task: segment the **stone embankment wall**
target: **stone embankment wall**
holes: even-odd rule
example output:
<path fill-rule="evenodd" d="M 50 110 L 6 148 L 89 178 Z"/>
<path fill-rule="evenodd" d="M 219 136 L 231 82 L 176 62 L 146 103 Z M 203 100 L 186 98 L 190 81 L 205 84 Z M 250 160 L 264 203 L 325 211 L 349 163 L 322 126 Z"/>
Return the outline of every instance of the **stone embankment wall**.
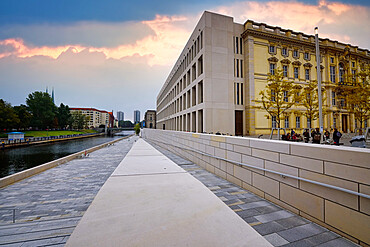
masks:
<path fill-rule="evenodd" d="M 334 189 L 310 182 L 299 180 L 301 178 L 338 187 L 370 196 L 370 150 L 366 149 L 336 146 L 288 142 L 253 138 L 226 136 L 173 131 L 145 129 L 142 134 L 143 138 L 152 140 L 164 147 L 201 166 L 211 172 L 291 211 L 328 228 L 362 245 L 370 244 L 370 200 L 365 197 Z M 288 176 L 280 175 L 259 169 L 248 167 L 242 164 L 287 174 Z M 225 161 L 225 159 L 236 162 L 240 164 Z M 292 178 L 288 175 L 299 178 Z"/>

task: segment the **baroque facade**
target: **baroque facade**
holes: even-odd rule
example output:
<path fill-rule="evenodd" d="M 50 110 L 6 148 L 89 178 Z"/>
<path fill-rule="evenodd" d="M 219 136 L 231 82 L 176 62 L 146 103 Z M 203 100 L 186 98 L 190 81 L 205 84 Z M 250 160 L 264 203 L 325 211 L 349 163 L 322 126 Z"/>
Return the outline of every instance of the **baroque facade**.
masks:
<path fill-rule="evenodd" d="M 243 25 L 234 22 L 232 17 L 220 15 L 215 13 L 204 12 L 171 72 L 157 97 L 157 128 L 184 131 L 231 134 L 232 135 L 256 135 L 269 133 L 274 125 L 273 119 L 266 119 L 266 111 L 256 108 L 259 97 L 259 92 L 266 88 L 268 74 L 278 68 L 283 70 L 285 79 L 305 87 L 309 81 L 316 80 L 316 71 L 315 40 L 314 36 L 248 20 Z M 325 90 L 325 104 L 327 111 L 323 120 L 324 128 L 328 129 L 336 127 L 344 132 L 354 131 L 357 126 L 353 115 L 344 108 L 344 102 L 337 97 L 334 89 L 337 84 L 343 81 L 346 75 L 353 74 L 352 80 L 359 80 L 356 76 L 361 64 L 370 63 L 370 51 L 350 45 L 327 39 L 320 39 L 320 50 L 322 86 Z M 318 127 L 318 119 L 311 123 L 301 114 L 304 109 L 295 106 L 286 116 L 282 123 L 282 127 L 300 132 L 309 127 Z"/>

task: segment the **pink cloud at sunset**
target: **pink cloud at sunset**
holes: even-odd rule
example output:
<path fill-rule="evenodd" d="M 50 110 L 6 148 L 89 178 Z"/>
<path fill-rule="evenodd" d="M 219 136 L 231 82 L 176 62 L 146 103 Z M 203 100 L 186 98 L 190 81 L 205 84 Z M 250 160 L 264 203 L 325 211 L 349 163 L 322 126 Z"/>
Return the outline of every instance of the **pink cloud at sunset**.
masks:
<path fill-rule="evenodd" d="M 281 1 L 262 2 L 250 1 L 233 3 L 229 6 L 220 6 L 210 10 L 234 17 L 235 22 L 243 23 L 248 19 L 307 33 L 312 35 L 314 26 L 319 26 L 320 36 L 359 46 L 365 48 L 369 48 L 369 40 L 364 33 L 370 33 L 368 23 L 370 23 L 370 8 L 364 6 L 322 1 L 315 4 L 309 4 L 293 1 L 289 2 Z M 187 40 L 201 13 L 197 13 L 194 15 L 168 16 L 157 15 L 155 19 L 136 23 L 131 22 L 119 24 L 112 32 L 117 32 L 126 26 L 139 25 L 146 27 L 137 40 L 122 45 L 98 47 L 78 44 L 79 43 L 60 46 L 42 46 L 28 45 L 20 38 L 9 39 L 0 41 L 0 58 L 12 55 L 23 58 L 35 56 L 47 56 L 56 59 L 64 52 L 73 47 L 76 54 L 86 49 L 90 52 L 98 52 L 104 54 L 107 59 L 121 59 L 129 57 L 144 57 L 149 66 L 158 65 L 171 66 L 174 62 Z M 100 32 L 99 28 L 103 29 L 107 26 L 94 24 L 96 31 Z M 81 22 L 76 28 L 84 28 Z M 79 33 L 75 29 L 73 33 Z"/>

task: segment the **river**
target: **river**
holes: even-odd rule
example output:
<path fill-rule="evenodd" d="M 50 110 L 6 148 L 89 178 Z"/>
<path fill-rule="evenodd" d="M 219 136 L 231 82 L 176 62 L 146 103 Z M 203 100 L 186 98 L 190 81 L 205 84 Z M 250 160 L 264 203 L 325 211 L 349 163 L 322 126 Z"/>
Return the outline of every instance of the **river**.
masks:
<path fill-rule="evenodd" d="M 123 137 L 121 136 L 112 137 L 102 136 L 72 140 L 60 142 L 29 146 L 10 149 L 0 150 L 0 178 L 52 161 L 83 150 Z M 124 131 L 122 135 L 129 135 L 134 133 L 134 131 Z"/>

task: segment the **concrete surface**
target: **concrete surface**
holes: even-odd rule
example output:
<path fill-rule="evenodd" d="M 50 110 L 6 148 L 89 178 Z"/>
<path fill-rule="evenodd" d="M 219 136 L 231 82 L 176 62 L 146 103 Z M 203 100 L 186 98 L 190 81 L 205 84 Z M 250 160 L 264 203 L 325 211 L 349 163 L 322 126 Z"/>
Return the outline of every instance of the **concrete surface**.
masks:
<path fill-rule="evenodd" d="M 67 246 L 221 246 L 272 246 L 268 242 L 200 182 L 188 173 L 164 156 L 143 140 L 141 138 L 133 147 L 110 178 L 106 182 L 86 212 L 67 242 Z M 142 168 L 142 172 L 138 173 L 138 169 L 131 162 L 135 162 Z M 164 172 L 164 167 L 168 168 L 169 172 Z"/>

